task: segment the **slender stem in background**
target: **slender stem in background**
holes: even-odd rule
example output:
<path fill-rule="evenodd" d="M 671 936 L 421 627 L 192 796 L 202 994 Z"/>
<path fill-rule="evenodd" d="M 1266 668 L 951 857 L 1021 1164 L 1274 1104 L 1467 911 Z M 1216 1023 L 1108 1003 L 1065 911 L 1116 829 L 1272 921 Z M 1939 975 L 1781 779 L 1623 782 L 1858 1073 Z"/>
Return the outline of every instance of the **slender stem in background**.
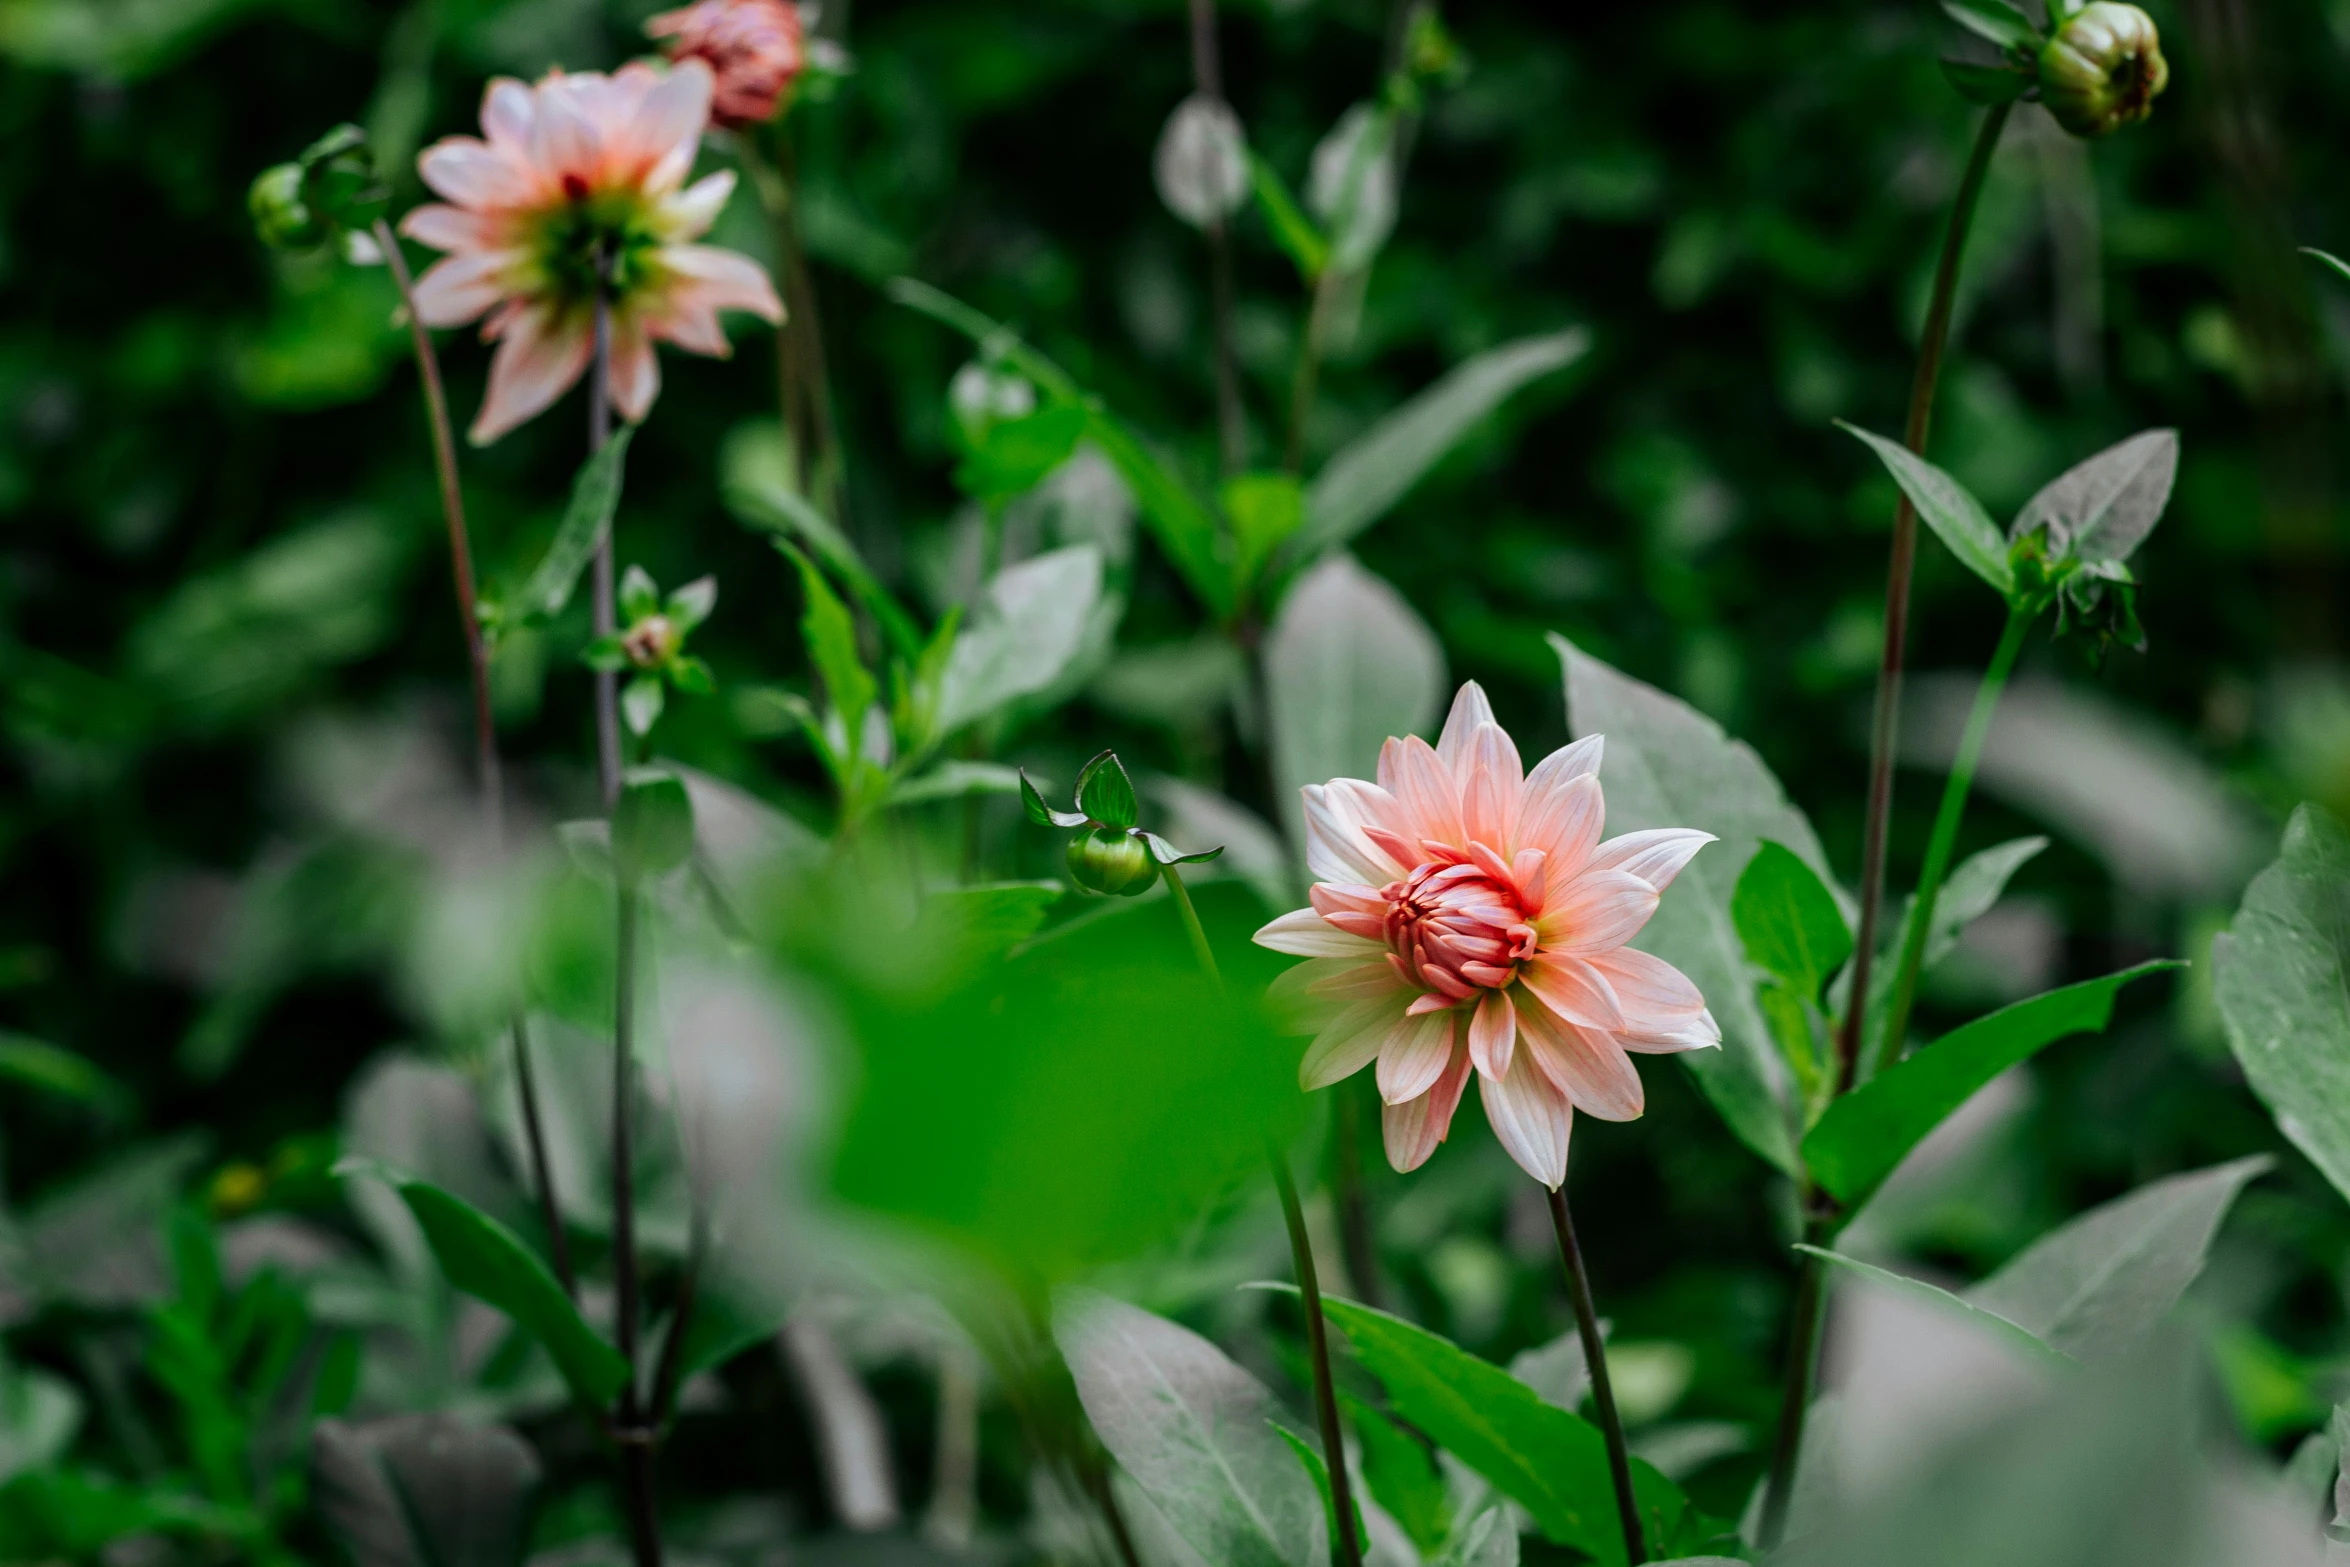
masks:
<path fill-rule="evenodd" d="M 1566 1270 L 1581 1343 L 1585 1354 L 1595 1410 L 1605 1440 L 1613 1486 L 1629 1563 L 1636 1567 L 1648 1560 L 1631 1475 L 1629 1454 L 1614 1396 L 1592 1293 L 1563 1186 L 1547 1190 L 1548 1205 L 1562 1262 Z"/>
<path fill-rule="evenodd" d="M 1802 1255 L 1793 1310 L 1785 1385 L 1774 1438 L 1759 1537 L 1764 1552 L 1775 1550 L 1784 1535 L 1807 1417 L 1825 1299 L 1825 1266 L 1815 1254 Z M 1806 1240 L 1816 1245 L 1826 1242 L 1831 1220 L 1816 1213 L 1806 1225 Z"/>
<path fill-rule="evenodd" d="M 634 1094 L 633 1047 L 639 913 L 637 889 L 624 883 L 617 892 L 614 1072 L 612 1082 L 612 1244 L 615 1279 L 615 1321 L 617 1345 L 628 1374 L 618 1393 L 614 1426 L 624 1472 L 632 1535 L 638 1567 L 659 1567 L 663 1557 L 653 1493 L 654 1428 L 645 1420 L 638 1387 L 639 1280 L 634 1235 L 632 1106 Z"/>
<path fill-rule="evenodd" d="M 1211 218 L 1204 231 L 1210 253 L 1212 329 L 1221 463 L 1226 478 L 1240 473 L 1246 465 L 1246 433 L 1234 341 L 1234 289 L 1230 239 L 1226 223 L 1221 215 Z M 1188 0 L 1195 93 L 1217 104 L 1224 103 L 1216 25 L 1214 0 Z"/>
<path fill-rule="evenodd" d="M 1292 378 L 1288 425 L 1283 462 L 1284 471 L 1294 475 L 1302 472 L 1306 426 L 1317 391 L 1320 362 L 1329 314 L 1334 307 L 1336 271 L 1327 267 L 1316 278 Z"/>
<path fill-rule="evenodd" d="M 1313 1368 L 1316 1411 L 1330 1485 L 1338 1548 L 1333 1554 L 1339 1567 L 1363 1567 L 1362 1544 L 1356 1533 L 1355 1512 L 1331 1372 L 1326 1323 L 1316 1268 L 1302 1210 L 1283 1152 L 1268 1140 L 1267 1152 L 1289 1235 L 1307 1327 L 1308 1345 Z"/>
<path fill-rule="evenodd" d="M 1333 1105 L 1333 1194 L 1337 1209 L 1342 1250 L 1348 1274 L 1358 1300 L 1377 1309 L 1382 1303 L 1377 1250 L 1361 1169 L 1361 1094 L 1340 1084 Z"/>
<path fill-rule="evenodd" d="M 1222 982 L 1220 972 L 1177 865 L 1161 865 L 1162 875 L 1178 910 L 1196 959 L 1207 976 L 1220 987 Z"/>
<path fill-rule="evenodd" d="M 608 813 L 617 802 L 620 788 L 621 746 L 616 671 L 597 671 L 594 676 L 598 772 L 601 798 Z M 610 301 L 600 288 L 594 307 L 594 350 L 590 370 L 589 403 L 589 452 L 600 451 L 610 438 L 612 425 L 608 383 L 611 345 Z M 599 639 L 617 631 L 612 528 L 607 528 L 598 542 L 592 562 L 592 625 Z M 599 256 L 599 273 L 608 267 L 609 261 Z"/>
<path fill-rule="evenodd" d="M 372 232 L 396 286 L 408 324 L 427 414 L 450 550 L 454 593 L 468 660 L 472 692 L 477 778 L 493 854 L 504 849 L 502 777 L 492 702 L 488 651 L 478 609 L 477 592 L 452 425 L 437 358 L 428 330 L 415 310 L 412 278 L 397 238 L 387 221 L 378 218 Z M 577 1289 L 543 1133 L 524 1017 L 519 1011 L 511 1022 L 511 1044 L 533 1180 L 556 1271 L 567 1292 L 576 1298 Z"/>
<path fill-rule="evenodd" d="M 1965 805 L 2001 693 L 2038 611 L 2037 604 L 2011 607 L 2002 635 L 1980 684 L 1939 805 L 1907 928 L 1883 1026 L 1873 1041 L 1876 1057 L 1898 1056 L 1905 1035 L 1938 895 L 1948 870 Z"/>
<path fill-rule="evenodd" d="M 1870 778 L 1861 878 L 1861 907 L 1849 1006 L 1838 1033 L 1839 1093 L 1848 1092 L 1854 1083 L 1884 888 L 1885 845 L 1892 797 L 1892 772 L 1906 641 L 1908 601 L 1918 533 L 1915 509 L 1904 494 L 1897 508 L 1888 568 L 1883 649 L 1873 718 Z M 1952 313 L 1960 262 L 1989 165 L 2012 106 L 2003 103 L 1987 110 L 1953 205 L 1940 257 L 1910 396 L 1904 442 L 1911 451 L 1923 455 Z"/>
<path fill-rule="evenodd" d="M 821 324 L 812 279 L 793 213 L 795 170 L 791 144 L 780 120 L 773 126 L 774 157 L 762 151 L 756 129 L 744 129 L 736 138 L 737 153 L 770 221 L 786 314 L 776 337 L 779 408 L 802 490 L 836 521 L 843 519 L 842 475 Z"/>

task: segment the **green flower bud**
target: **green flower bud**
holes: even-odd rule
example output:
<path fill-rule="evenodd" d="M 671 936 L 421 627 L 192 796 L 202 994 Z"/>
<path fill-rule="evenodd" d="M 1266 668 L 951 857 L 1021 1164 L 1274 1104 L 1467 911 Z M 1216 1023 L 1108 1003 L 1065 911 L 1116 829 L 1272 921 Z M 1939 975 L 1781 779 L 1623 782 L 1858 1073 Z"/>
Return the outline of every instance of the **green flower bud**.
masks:
<path fill-rule="evenodd" d="M 1115 896 L 1129 896 L 1141 893 L 1157 878 L 1158 869 L 1143 838 L 1128 831 L 1100 828 L 1078 834 L 1069 843 L 1065 857 L 1071 875 L 1082 888 Z"/>
<path fill-rule="evenodd" d="M 2082 137 L 2101 136 L 2150 116 L 2153 100 L 2166 88 L 2169 73 L 2154 22 L 2138 7 L 2110 0 L 2094 0 L 2062 23 L 2040 51 L 2038 67 L 2042 102 L 2063 128 Z"/>
<path fill-rule="evenodd" d="M 328 237 L 328 231 L 308 206 L 303 194 L 303 169 L 298 163 L 283 163 L 264 170 L 254 181 L 248 193 L 248 208 L 262 242 L 274 249 L 302 250 L 316 247 Z"/>
<path fill-rule="evenodd" d="M 343 124 L 329 131 L 303 152 L 300 162 L 304 179 L 303 193 L 306 203 L 322 221 L 346 232 L 365 232 L 387 213 L 390 191 L 378 175 L 364 131 L 354 124 Z"/>
<path fill-rule="evenodd" d="M 621 649 L 630 664 L 641 670 L 660 670 L 679 654 L 684 644 L 684 633 L 666 614 L 654 613 L 634 622 L 621 637 Z"/>

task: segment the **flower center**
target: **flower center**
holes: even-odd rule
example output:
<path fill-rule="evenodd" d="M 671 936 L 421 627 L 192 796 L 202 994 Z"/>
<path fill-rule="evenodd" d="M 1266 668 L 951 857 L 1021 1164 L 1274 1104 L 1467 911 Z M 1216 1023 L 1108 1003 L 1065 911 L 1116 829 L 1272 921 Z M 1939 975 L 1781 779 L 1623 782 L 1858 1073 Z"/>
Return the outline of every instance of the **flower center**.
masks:
<path fill-rule="evenodd" d="M 1464 1001 L 1480 989 L 1504 988 L 1515 978 L 1517 965 L 1533 955 L 1537 936 L 1515 888 L 1472 862 L 1419 865 L 1409 876 L 1380 889 L 1385 902 L 1384 935 L 1390 949 L 1390 962 L 1413 985 Z"/>
<path fill-rule="evenodd" d="M 540 219 L 535 252 L 551 293 L 568 304 L 587 304 L 596 296 L 601 270 L 613 300 L 621 302 L 652 279 L 661 238 L 650 225 L 650 206 L 637 192 L 624 189 L 591 190 L 578 175 L 566 175 L 563 185 L 567 201 L 546 210 Z"/>

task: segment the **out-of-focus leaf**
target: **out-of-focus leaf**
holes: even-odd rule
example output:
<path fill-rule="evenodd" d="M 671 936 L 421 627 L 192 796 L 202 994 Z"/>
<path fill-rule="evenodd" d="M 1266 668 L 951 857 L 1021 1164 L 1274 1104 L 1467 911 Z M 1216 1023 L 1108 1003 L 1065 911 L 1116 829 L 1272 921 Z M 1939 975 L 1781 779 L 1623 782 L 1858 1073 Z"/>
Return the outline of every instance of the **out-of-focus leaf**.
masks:
<path fill-rule="evenodd" d="M 8 0 L 0 5 L 0 52 L 31 66 L 131 81 L 167 66 L 244 13 L 260 8 L 264 0 Z"/>
<path fill-rule="evenodd" d="M 1019 792 L 1019 775 L 1016 770 L 999 764 L 956 760 L 948 760 L 893 786 L 885 803 L 901 806 L 982 795 L 1010 794 Z"/>
<path fill-rule="evenodd" d="M 2006 0 L 1941 0 L 1943 10 L 1960 25 L 2004 49 L 2034 49 L 2040 41 L 2038 31 L 2024 14 Z"/>
<path fill-rule="evenodd" d="M 552 542 L 514 599 L 520 616 L 530 619 L 552 619 L 566 607 L 582 573 L 611 526 L 623 488 L 626 453 L 636 427 L 624 424 L 602 447 L 583 462 L 574 479 L 571 496 Z"/>
<path fill-rule="evenodd" d="M 824 686 L 830 712 L 839 722 L 844 765 L 858 759 L 865 730 L 864 718 L 878 697 L 879 687 L 858 651 L 855 626 L 846 608 L 814 562 L 794 546 L 778 543 L 800 573 L 805 599 L 801 633 L 812 664 Z"/>
<path fill-rule="evenodd" d="M 1789 985 L 1802 998 L 1817 1001 L 1821 988 L 1850 956 L 1855 942 L 1839 905 L 1819 876 L 1795 852 L 1772 840 L 1761 843 L 1736 882 L 1731 899 L 1731 916 L 1750 960 Z"/>
<path fill-rule="evenodd" d="M 2097 562 L 2126 560 L 2158 522 L 2170 496 L 2177 469 L 2180 444 L 2176 430 L 2159 429 L 2140 432 L 2069 469 L 2038 491 L 2019 513 L 2009 532 L 2015 540 L 2046 526 L 2052 555 Z"/>
<path fill-rule="evenodd" d="M 1442 704 L 1446 664 L 1436 637 L 1395 589 L 1343 554 L 1318 564 L 1291 588 L 1264 643 L 1265 685 L 1275 777 L 1292 844 L 1303 854 L 1303 817 L 1297 789 L 1339 777 L 1372 778 L 1380 748 L 1388 737 L 1421 732 L 1434 722 Z"/>
<path fill-rule="evenodd" d="M 1869 445 L 1924 520 L 1959 561 L 2005 597 L 2012 597 L 2016 585 L 2005 539 L 1975 497 L 1951 475 L 1908 450 L 1905 446 L 1850 424 L 1841 426 Z"/>
<path fill-rule="evenodd" d="M 2046 837 L 2033 836 L 2012 840 L 1966 857 L 1948 874 L 1935 902 L 1921 962 L 1922 969 L 1930 969 L 1953 951 L 1965 929 L 1995 906 L 2015 872 L 2048 846 Z M 1872 968 L 1866 1042 L 1863 1052 L 1864 1067 L 1884 1057 L 1880 1036 L 1899 966 L 1889 954 L 1898 952 L 1917 913 L 1915 895 L 1905 900 L 1899 935 L 1885 958 Z"/>
<path fill-rule="evenodd" d="M 207 1137 L 186 1133 L 135 1150 L 61 1187 L 42 1193 L 22 1211 L 7 1285 L 35 1299 L 100 1311 L 149 1304 L 164 1298 L 171 1288 L 162 1245 L 162 1222 L 209 1148 Z"/>
<path fill-rule="evenodd" d="M 1735 1134 L 1766 1161 L 1792 1174 L 1799 1114 L 1794 1085 L 1758 1005 L 1731 907 L 1737 881 L 1763 841 L 1783 844 L 1828 885 L 1827 863 L 1812 828 L 1753 750 L 1685 703 L 1624 675 L 1554 636 L 1564 667 L 1569 729 L 1575 736 L 1606 735 L 1602 774 L 1609 834 L 1674 826 L 1709 831 L 1717 837 L 1682 871 L 1636 944 L 1680 968 L 1701 990 L 1724 1033 L 1722 1049 L 1687 1052 L 1680 1057 Z"/>
<path fill-rule="evenodd" d="M 1367 268 L 1392 233 L 1399 207 L 1399 174 L 1395 154 L 1395 116 L 1385 106 L 1359 102 L 1347 109 L 1312 152 L 1307 199 L 1330 239 L 1330 266 L 1349 272 Z"/>
<path fill-rule="evenodd" d="M 1248 197 L 1250 185 L 1249 153 L 1239 117 L 1221 100 L 1194 92 L 1179 103 L 1166 122 L 1154 153 L 1153 172 L 1160 200 L 1183 222 L 1200 230 L 1233 214 Z"/>
<path fill-rule="evenodd" d="M 1090 427 L 1090 415 L 1082 405 L 1067 402 L 1052 404 L 1024 417 L 994 420 L 954 471 L 956 485 L 977 500 L 996 504 L 1027 493 L 1072 457 Z"/>
<path fill-rule="evenodd" d="M 947 735 L 1022 698 L 1045 691 L 1061 678 L 1083 648 L 1087 628 L 1101 594 L 1102 573 L 1100 553 L 1089 544 L 1053 551 L 1004 569 L 989 584 L 977 614 L 958 636 L 946 666 L 940 697 L 938 731 Z"/>
<path fill-rule="evenodd" d="M 763 419 L 740 426 L 729 435 L 720 454 L 720 494 L 726 506 L 743 524 L 795 540 L 844 584 L 878 624 L 899 656 L 909 659 L 918 658 L 925 642 L 911 617 L 873 573 L 849 538 L 793 484 L 788 441 L 781 430 Z"/>
<path fill-rule="evenodd" d="M 1970 102 L 1983 105 L 2010 103 L 2020 98 L 2036 84 L 2036 77 L 2014 69 L 1946 58 L 1939 62 L 1946 79 Z"/>
<path fill-rule="evenodd" d="M 408 1414 L 357 1424 L 331 1419 L 320 1422 L 312 1434 L 312 1468 L 317 1508 L 350 1552 L 356 1567 L 518 1567 L 527 1544 L 532 1501 L 542 1473 L 531 1447 L 506 1427 L 476 1428 L 446 1414 Z"/>
<path fill-rule="evenodd" d="M 25 1471 L 47 1467 L 62 1457 L 80 1428 L 84 1410 L 82 1397 L 70 1383 L 40 1368 L 0 1365 L 0 1484 Z"/>
<path fill-rule="evenodd" d="M 2291 817 L 2278 858 L 2250 884 L 2230 930 L 2214 938 L 2212 955 L 2217 999 L 2235 1055 L 2251 1085 L 2286 1135 L 2346 1196 L 2350 1196 L 2350 836 L 2321 808 L 2304 804 Z"/>
<path fill-rule="evenodd" d="M 1795 1249 L 1821 1259 L 1847 1271 L 1927 1305 L 1965 1323 L 2034 1360 L 2061 1363 L 2070 1360 L 2023 1327 L 1987 1309 L 1929 1283 L 1826 1249 L 1800 1243 Z"/>
<path fill-rule="evenodd" d="M 1815 1181 L 1848 1206 L 1864 1200 L 1922 1138 L 1983 1085 L 2047 1045 L 2076 1033 L 2103 1030 L 2119 989 L 2133 979 L 2182 965 L 2159 959 L 2019 1002 L 1964 1025 L 1884 1070 L 1830 1107 L 1803 1140 L 1802 1155 Z"/>
<path fill-rule="evenodd" d="M 1520 1547 L 1516 1525 L 1508 1509 L 1497 1504 L 1483 1510 L 1456 1527 L 1439 1552 L 1429 1556 L 1428 1567 L 1519 1567 Z M 1715 1558 L 1674 1558 L 1686 1562 L 1711 1561 Z"/>
<path fill-rule="evenodd" d="M 576 1396 L 591 1408 L 604 1405 L 627 1379 L 626 1362 L 588 1325 L 544 1261 L 501 1223 L 451 1193 L 424 1181 L 402 1180 L 396 1189 L 418 1222 L 451 1285 L 499 1309 L 546 1349 Z"/>
<path fill-rule="evenodd" d="M 1472 357 L 1386 416 L 1330 458 L 1307 488 L 1304 521 L 1289 549 L 1301 562 L 1342 546 L 1387 513 L 1481 421 L 1527 384 L 1579 361 L 1589 349 L 1590 335 L 1580 327 L 1510 342 Z"/>
<path fill-rule="evenodd" d="M 1220 497 L 1235 540 L 1237 558 L 1234 572 L 1241 583 L 1252 584 L 1267 561 L 1300 527 L 1304 520 L 1304 497 L 1297 478 L 1288 474 L 1241 474 L 1225 482 Z"/>
<path fill-rule="evenodd" d="M 0 1032 L 0 1079 L 102 1109 L 120 1102 L 120 1087 L 86 1057 L 25 1035 Z"/>
<path fill-rule="evenodd" d="M 1525 1508 L 1552 1541 L 1577 1548 L 1603 1563 L 1622 1564 L 1625 1545 L 1614 1510 L 1604 1438 L 1596 1428 L 1567 1411 L 1556 1409 L 1509 1373 L 1410 1323 L 1343 1299 L 1325 1298 L 1325 1308 L 1360 1362 L 1378 1379 L 1398 1413 Z M 1634 1481 L 1645 1537 L 1660 1544 L 1675 1538 L 1688 1505 L 1678 1489 L 1646 1463 L 1634 1459 Z"/>
<path fill-rule="evenodd" d="M 1452 1531 L 1452 1500 L 1446 1480 L 1427 1448 L 1380 1411 L 1347 1395 L 1349 1423 L 1361 1443 L 1363 1473 L 1376 1500 L 1394 1518 L 1424 1555 L 1440 1552 Z"/>
<path fill-rule="evenodd" d="M 2055 1349 L 2085 1362 L 2110 1360 L 2138 1345 L 2202 1271 L 2214 1234 L 2245 1184 L 2272 1167 L 2268 1156 L 2259 1155 L 2157 1181 L 2081 1215 L 2037 1241 L 1965 1296 L 1969 1303 L 2019 1325 Z"/>
<path fill-rule="evenodd" d="M 1267 1388 L 1202 1337 L 1133 1306 L 1090 1292 L 1071 1292 L 1055 1310 L 1054 1331 L 1093 1427 L 1124 1470 L 1138 1482 L 1173 1528 L 1208 1561 L 1238 1567 L 1317 1567 L 1330 1560 L 1329 1536 L 1316 1488 L 1281 1440 L 1287 1416 Z"/>
<path fill-rule="evenodd" d="M 1277 243 L 1295 265 L 1302 281 L 1311 286 L 1328 264 L 1329 242 L 1303 210 L 1275 168 L 1252 149 L 1249 153 L 1250 189 Z"/>
<path fill-rule="evenodd" d="M 2346 263 L 2340 258 L 2324 250 L 2306 246 L 2300 247 L 2303 253 L 2311 256 L 2345 279 L 2350 281 L 2350 263 Z"/>

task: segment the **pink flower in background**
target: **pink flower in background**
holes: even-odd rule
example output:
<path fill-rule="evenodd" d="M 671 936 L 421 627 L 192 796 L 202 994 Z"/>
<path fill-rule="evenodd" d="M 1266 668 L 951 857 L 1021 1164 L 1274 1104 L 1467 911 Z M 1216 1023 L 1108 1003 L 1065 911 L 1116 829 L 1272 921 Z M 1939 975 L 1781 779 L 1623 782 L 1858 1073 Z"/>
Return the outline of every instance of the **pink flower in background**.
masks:
<path fill-rule="evenodd" d="M 1256 934 L 1259 945 L 1311 959 L 1282 977 L 1276 991 L 1310 999 L 1329 1016 L 1300 1065 L 1306 1089 L 1328 1086 L 1375 1062 L 1389 1160 L 1399 1171 L 1418 1168 L 1445 1137 L 1473 1067 L 1493 1131 L 1520 1166 L 1552 1189 L 1563 1182 L 1572 1111 L 1625 1121 L 1642 1113 L 1643 1085 L 1627 1053 L 1667 1053 L 1720 1044 L 1720 1031 L 1695 985 L 1675 967 L 1626 945 L 1657 909 L 1661 892 L 1712 835 L 1689 829 L 1653 829 L 1602 841 L 1601 736 L 1591 736 L 1552 753 L 1529 776 L 1477 684 L 1463 685 L 1436 747 L 1414 736 L 1385 742 L 1375 784 L 1347 778 L 1304 789 L 1312 907 L 1279 917 Z"/>
<path fill-rule="evenodd" d="M 420 176 L 447 201 L 417 208 L 402 222 L 402 232 L 448 254 L 417 281 L 416 310 L 428 326 L 456 326 L 487 315 L 482 335 L 497 344 L 484 403 L 470 433 L 477 445 L 493 440 L 545 409 L 579 379 L 592 357 L 599 268 L 608 280 L 611 324 L 609 391 L 614 407 L 631 422 L 643 418 L 659 390 L 655 340 L 716 357 L 730 352 L 717 312 L 740 309 L 779 322 L 783 309 L 764 270 L 736 252 L 688 242 L 707 230 L 732 191 L 734 175 L 723 171 L 686 186 L 709 114 L 713 77 L 700 61 L 689 61 L 665 72 L 637 62 L 612 74 L 552 72 L 533 87 L 503 77 L 489 83 L 480 117 L 487 138 L 445 137 L 419 155 Z"/>
<path fill-rule="evenodd" d="M 663 48 L 671 60 L 700 59 L 710 67 L 716 80 L 711 119 L 722 127 L 737 128 L 772 120 L 807 61 L 803 16 L 792 0 L 698 0 L 692 5 L 655 15 L 644 26 L 649 37 L 669 40 Z"/>

